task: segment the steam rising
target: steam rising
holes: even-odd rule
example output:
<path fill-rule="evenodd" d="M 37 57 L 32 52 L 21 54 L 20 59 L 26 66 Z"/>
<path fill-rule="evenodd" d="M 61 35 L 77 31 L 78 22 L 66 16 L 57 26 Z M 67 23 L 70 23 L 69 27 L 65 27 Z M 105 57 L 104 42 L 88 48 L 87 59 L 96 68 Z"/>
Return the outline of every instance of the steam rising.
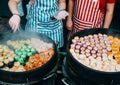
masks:
<path fill-rule="evenodd" d="M 10 19 L 5 18 L 1 18 L 0 16 L 0 44 L 7 44 L 5 43 L 9 40 L 17 41 L 15 40 L 24 40 L 34 38 L 36 38 L 48 43 L 52 43 L 53 44 L 54 43 L 51 39 L 44 35 L 34 32 L 27 32 L 21 29 L 19 31 L 13 32 L 9 26 L 8 21 Z"/>
<path fill-rule="evenodd" d="M 0 38 L 0 42 L 1 44 L 5 44 L 7 40 L 24 40 L 34 38 L 36 38 L 48 43 L 53 43 L 53 41 L 51 39 L 44 35 L 38 33 L 32 32 L 27 32 L 23 30 L 18 30 L 20 31 L 13 32 L 7 31 L 1 34 Z M 36 41 L 36 43 L 37 43 L 37 42 Z"/>
<path fill-rule="evenodd" d="M 0 45 L 7 45 L 7 41 L 9 40 L 14 41 L 29 40 L 27 39 L 32 40 L 33 43 L 34 41 L 34 45 L 39 45 L 36 47 L 44 46 L 42 47 L 47 47 L 45 46 L 42 44 L 41 46 L 41 43 L 35 40 L 37 40 L 37 39 L 42 42 L 45 43 L 43 42 L 48 43 L 50 44 L 47 44 L 51 46 L 48 46 L 48 47 L 52 46 L 51 47 L 55 49 L 55 47 L 56 49 L 55 44 L 53 40 L 49 38 L 45 35 L 35 32 L 29 32 L 22 30 L 22 28 L 15 32 L 12 31 L 8 23 L 8 20 L 10 20 L 6 18 L 4 19 L 5 18 L 0 18 Z M 15 49 L 10 46 L 9 47 L 12 49 Z"/>

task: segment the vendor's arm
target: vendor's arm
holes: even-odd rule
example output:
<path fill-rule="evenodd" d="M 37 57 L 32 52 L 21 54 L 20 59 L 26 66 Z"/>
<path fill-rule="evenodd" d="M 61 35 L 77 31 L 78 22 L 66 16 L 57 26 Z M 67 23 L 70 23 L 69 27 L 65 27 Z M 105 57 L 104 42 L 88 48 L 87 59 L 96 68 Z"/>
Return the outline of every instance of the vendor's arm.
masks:
<path fill-rule="evenodd" d="M 12 17 L 10 18 L 9 23 L 10 26 L 14 32 L 19 29 L 20 25 L 20 13 L 18 11 L 18 3 L 22 0 L 9 0 L 8 5 L 11 12 L 12 13 Z"/>
<path fill-rule="evenodd" d="M 60 10 L 64 9 L 65 11 L 66 7 L 66 0 L 59 0 L 59 10 Z"/>
<path fill-rule="evenodd" d="M 72 30 L 73 26 L 73 20 L 72 22 L 73 12 L 74 0 L 69 0 L 68 5 L 68 12 L 69 14 L 67 18 L 66 25 L 66 26 L 68 30 Z"/>
<path fill-rule="evenodd" d="M 105 18 L 103 27 L 105 28 L 109 28 L 110 25 L 112 20 L 114 9 L 114 3 L 107 3 L 106 10 Z"/>

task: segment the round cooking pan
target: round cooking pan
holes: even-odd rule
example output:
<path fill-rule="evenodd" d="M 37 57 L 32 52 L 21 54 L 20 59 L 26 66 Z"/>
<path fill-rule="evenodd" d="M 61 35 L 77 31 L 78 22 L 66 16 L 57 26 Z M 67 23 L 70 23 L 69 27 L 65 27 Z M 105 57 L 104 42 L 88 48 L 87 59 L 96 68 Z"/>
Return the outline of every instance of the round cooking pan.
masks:
<path fill-rule="evenodd" d="M 58 60 L 58 50 L 55 44 L 51 39 L 44 35 L 30 32 L 31 33 L 27 32 L 21 31 L 23 32 L 10 33 L 9 31 L 6 35 L 6 33 L 4 34 L 0 34 L 2 35 L 0 39 L 1 42 L 3 43 L 7 40 L 15 40 L 15 39 L 17 40 L 29 38 L 39 38 L 39 39 L 49 43 L 52 43 L 53 44 L 53 48 L 55 52 L 55 53 L 49 61 L 45 64 L 38 68 L 32 70 L 21 72 L 13 72 L 2 70 L 0 70 L 0 81 L 10 83 L 15 83 L 13 84 L 17 83 L 15 84 L 21 83 L 25 83 L 29 82 L 30 83 L 39 81 L 45 77 L 47 75 L 56 67 Z M 4 42 L 3 41 L 4 39 Z"/>
<path fill-rule="evenodd" d="M 103 28 L 97 29 L 93 28 L 95 29 L 90 29 L 81 31 L 74 34 L 71 37 L 67 45 L 67 59 L 66 61 L 68 68 L 72 69 L 72 72 L 70 72 L 75 74 L 77 79 L 75 79 L 79 81 L 79 78 L 81 78 L 81 76 L 84 77 L 84 78 L 96 83 L 97 84 L 102 84 L 109 85 L 108 83 L 116 82 L 117 84 L 119 83 L 120 85 L 120 72 L 105 72 L 93 69 L 86 66 L 82 64 L 74 58 L 69 50 L 70 48 L 71 42 L 72 44 L 72 39 L 76 36 L 82 37 L 85 36 L 89 35 L 98 34 L 98 33 L 110 35 L 118 37 L 120 36 L 120 33 L 116 31 L 112 30 L 104 29 Z"/>

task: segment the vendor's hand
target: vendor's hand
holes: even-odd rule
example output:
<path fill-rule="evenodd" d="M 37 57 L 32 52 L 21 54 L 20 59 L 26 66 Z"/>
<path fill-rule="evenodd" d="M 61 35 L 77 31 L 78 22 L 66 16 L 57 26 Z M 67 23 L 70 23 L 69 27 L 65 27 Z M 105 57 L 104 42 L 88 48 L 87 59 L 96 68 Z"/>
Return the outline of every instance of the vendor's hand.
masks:
<path fill-rule="evenodd" d="M 9 23 L 10 26 L 14 32 L 17 30 L 19 30 L 20 26 L 20 16 L 18 15 L 14 15 L 10 18 Z"/>
<path fill-rule="evenodd" d="M 73 28 L 73 21 L 71 19 L 67 19 L 66 24 L 66 26 L 68 30 L 72 30 Z"/>
<path fill-rule="evenodd" d="M 66 19 L 65 18 L 67 15 L 68 17 L 68 12 L 64 10 L 60 10 L 56 16 L 53 16 L 58 20 Z"/>

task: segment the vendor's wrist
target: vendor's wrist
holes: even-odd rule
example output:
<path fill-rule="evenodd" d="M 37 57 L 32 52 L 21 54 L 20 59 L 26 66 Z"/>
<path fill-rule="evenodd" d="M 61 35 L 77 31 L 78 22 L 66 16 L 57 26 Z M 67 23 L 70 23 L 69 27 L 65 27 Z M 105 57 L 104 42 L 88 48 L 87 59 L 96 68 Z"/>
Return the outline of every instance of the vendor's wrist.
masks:
<path fill-rule="evenodd" d="M 59 9 L 59 11 L 65 11 L 65 9 Z"/>
<path fill-rule="evenodd" d="M 72 18 L 68 17 L 67 16 L 67 20 L 72 21 Z"/>
<path fill-rule="evenodd" d="M 20 14 L 16 13 L 14 13 L 12 14 L 20 17 Z"/>

